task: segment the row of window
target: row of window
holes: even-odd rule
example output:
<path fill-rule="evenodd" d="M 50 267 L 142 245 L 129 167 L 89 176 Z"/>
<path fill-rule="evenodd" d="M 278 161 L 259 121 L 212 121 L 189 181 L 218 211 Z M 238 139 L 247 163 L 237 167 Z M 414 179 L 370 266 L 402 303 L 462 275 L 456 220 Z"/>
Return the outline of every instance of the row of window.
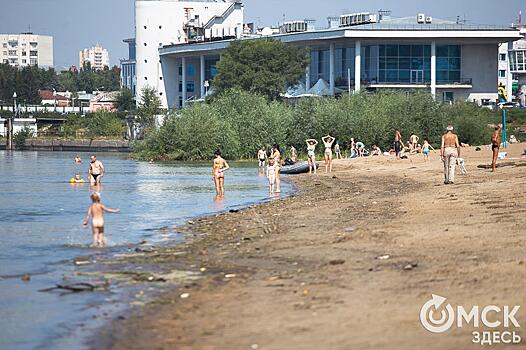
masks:
<path fill-rule="evenodd" d="M 9 41 L 9 46 L 13 47 L 14 48 L 18 47 L 18 41 Z M 36 42 L 30 42 L 30 46 L 33 48 L 36 48 L 38 45 L 38 43 Z M 4 47 L 2 48 L 6 48 L 8 47 L 8 43 L 6 42 L 4 42 L 2 46 Z M 22 43 L 21 45 L 22 47 L 26 47 L 27 45 L 26 43 Z"/>
<path fill-rule="evenodd" d="M 7 59 L 3 59 L 3 64 L 9 64 L 17 66 L 19 63 L 18 59 L 16 58 L 11 58 Z M 30 65 L 36 65 L 38 64 L 38 60 L 36 59 L 30 59 L 29 62 Z M 22 59 L 21 62 L 22 65 L 27 65 L 28 62 L 27 59 Z"/>

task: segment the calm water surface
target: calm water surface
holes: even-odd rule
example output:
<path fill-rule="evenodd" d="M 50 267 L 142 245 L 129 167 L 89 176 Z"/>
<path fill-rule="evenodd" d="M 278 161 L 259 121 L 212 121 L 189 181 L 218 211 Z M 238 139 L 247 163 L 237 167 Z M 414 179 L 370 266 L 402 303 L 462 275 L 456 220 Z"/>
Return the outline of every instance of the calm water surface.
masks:
<path fill-rule="evenodd" d="M 155 244 L 160 239 L 159 228 L 183 223 L 190 218 L 240 207 L 269 199 L 266 179 L 258 175 L 253 165 L 233 164 L 226 177 L 226 197 L 222 202 L 214 201 L 214 190 L 209 164 L 151 164 L 129 160 L 118 154 L 97 154 L 107 170 L 101 192 L 104 205 L 122 209 L 120 214 L 106 214 L 106 235 L 109 247 L 101 251 L 91 248 L 91 230 L 82 228 L 81 224 L 90 203 L 90 184 L 72 185 L 67 182 L 77 171 L 86 179 L 89 154 L 80 154 L 85 163 L 78 165 L 73 163 L 74 152 L 13 152 L 0 151 L 1 198 L 0 203 L 0 237 L 2 244 L 0 251 L 0 349 L 82 349 L 86 330 L 97 326 L 93 320 L 102 308 L 106 314 L 120 307 L 118 293 L 89 293 L 65 295 L 37 291 L 61 282 L 64 276 L 72 276 L 78 268 L 71 261 L 79 255 L 101 255 L 110 256 L 127 250 L 130 243 L 146 240 Z M 29 282 L 22 281 L 20 276 L 27 273 L 32 276 Z M 291 191 L 290 186 L 283 183 L 284 194 Z"/>

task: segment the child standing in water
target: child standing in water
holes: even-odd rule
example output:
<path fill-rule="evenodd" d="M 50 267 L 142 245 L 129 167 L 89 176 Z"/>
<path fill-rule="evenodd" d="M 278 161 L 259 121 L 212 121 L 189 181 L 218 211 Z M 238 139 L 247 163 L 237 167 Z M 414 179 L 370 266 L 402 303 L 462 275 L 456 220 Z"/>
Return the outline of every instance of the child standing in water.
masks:
<path fill-rule="evenodd" d="M 270 193 L 274 193 L 275 192 L 274 185 L 275 187 L 276 177 L 276 170 L 274 162 L 274 159 L 269 159 L 267 169 L 267 176 L 269 183 L 269 191 Z"/>
<path fill-rule="evenodd" d="M 101 198 L 99 192 L 93 192 L 90 197 L 92 201 L 92 205 L 88 209 L 86 217 L 83 223 L 83 226 L 86 227 L 88 223 L 90 216 L 92 216 L 92 229 L 94 245 L 99 247 L 103 247 L 105 243 L 104 236 L 104 221 L 103 212 L 119 213 L 120 209 L 116 209 L 106 208 L 101 202 Z"/>

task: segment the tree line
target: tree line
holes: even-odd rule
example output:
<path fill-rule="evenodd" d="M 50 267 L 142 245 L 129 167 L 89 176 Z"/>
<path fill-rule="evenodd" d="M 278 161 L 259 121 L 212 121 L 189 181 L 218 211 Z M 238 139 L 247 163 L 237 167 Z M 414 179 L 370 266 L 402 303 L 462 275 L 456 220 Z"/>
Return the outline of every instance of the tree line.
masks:
<path fill-rule="evenodd" d="M 44 69 L 37 66 L 28 66 L 21 68 L 13 67 L 8 64 L 0 64 L 0 103 L 9 104 L 13 103 L 12 96 L 15 91 L 18 97 L 18 101 L 23 104 L 38 104 L 41 102 L 38 91 L 43 90 L 69 91 L 75 94 L 78 91 L 85 91 L 89 93 L 97 90 L 102 91 L 115 91 L 120 89 L 120 69 L 116 65 L 112 68 L 105 67 L 103 70 L 93 70 L 88 62 L 79 70 L 68 70 L 57 73 L 54 68 L 50 68 Z"/>
<path fill-rule="evenodd" d="M 137 157 L 143 159 L 178 160 L 204 160 L 211 159 L 215 150 L 219 148 L 228 159 L 253 159 L 260 147 L 278 143 L 284 151 L 293 146 L 301 152 L 305 150 L 305 140 L 309 138 L 319 139 L 330 132 L 345 149 L 351 137 L 370 146 L 375 143 L 385 150 L 392 148 L 394 130 L 398 128 L 406 139 L 413 133 L 430 140 L 431 144 L 438 145 L 447 124 L 453 124 L 461 142 L 478 145 L 488 142 L 491 131 L 487 124 L 498 122 L 499 117 L 497 113 L 466 102 L 449 105 L 435 102 L 429 93 L 422 92 L 407 94 L 402 92 L 388 91 L 372 94 L 363 93 L 337 98 L 311 98 L 300 100 L 296 105 L 284 101 L 270 100 L 256 93 L 235 89 L 223 93 L 207 103 L 198 103 L 179 111 L 173 111 L 167 116 L 163 125 L 159 129 L 151 128 L 143 140 L 135 143 L 134 150 Z"/>

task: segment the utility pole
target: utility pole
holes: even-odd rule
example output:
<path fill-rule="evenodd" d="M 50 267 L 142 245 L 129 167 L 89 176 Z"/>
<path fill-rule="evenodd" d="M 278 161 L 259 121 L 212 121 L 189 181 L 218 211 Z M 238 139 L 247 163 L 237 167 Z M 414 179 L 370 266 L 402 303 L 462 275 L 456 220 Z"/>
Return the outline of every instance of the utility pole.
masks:
<path fill-rule="evenodd" d="M 7 122 L 8 122 L 7 131 L 7 142 L 6 149 L 9 150 L 13 150 L 13 126 L 15 115 L 16 117 L 17 103 L 16 101 L 17 95 L 15 91 L 13 95 L 14 102 L 13 111 L 13 115 L 8 117 Z"/>

